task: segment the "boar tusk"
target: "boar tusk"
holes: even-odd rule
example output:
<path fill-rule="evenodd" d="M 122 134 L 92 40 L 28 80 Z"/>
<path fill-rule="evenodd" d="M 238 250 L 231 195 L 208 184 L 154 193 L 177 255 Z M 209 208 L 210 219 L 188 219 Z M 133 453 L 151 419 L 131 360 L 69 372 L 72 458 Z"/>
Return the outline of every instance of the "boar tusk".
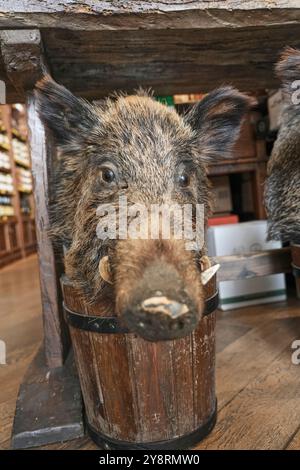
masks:
<path fill-rule="evenodd" d="M 104 281 L 110 284 L 112 284 L 112 277 L 109 262 L 108 256 L 105 256 L 100 260 L 99 265 L 99 271 L 100 275 Z"/>
<path fill-rule="evenodd" d="M 205 255 L 200 258 L 200 264 L 201 270 L 202 272 L 207 270 L 207 269 L 211 267 L 211 263 L 210 260 L 208 256 Z"/>
<path fill-rule="evenodd" d="M 215 274 L 219 269 L 220 268 L 220 264 L 216 264 L 201 273 L 201 280 L 203 285 L 206 285 L 209 281 Z"/>

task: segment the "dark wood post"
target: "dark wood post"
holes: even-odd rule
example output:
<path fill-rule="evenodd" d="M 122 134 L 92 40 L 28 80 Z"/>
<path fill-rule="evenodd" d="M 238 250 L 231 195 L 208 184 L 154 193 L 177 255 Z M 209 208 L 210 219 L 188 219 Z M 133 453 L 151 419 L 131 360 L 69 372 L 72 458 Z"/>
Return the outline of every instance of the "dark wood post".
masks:
<path fill-rule="evenodd" d="M 62 308 L 62 300 L 60 291 L 59 278 L 62 272 L 61 254 L 58 249 L 54 249 L 48 234 L 49 224 L 48 206 L 52 196 L 51 182 L 53 166 L 55 158 L 55 150 L 52 144 L 51 139 L 44 127 L 37 113 L 36 100 L 33 93 L 29 93 L 27 102 L 29 135 L 29 140 L 31 153 L 33 178 L 34 184 L 35 214 L 37 238 L 38 252 L 40 268 L 40 280 L 44 323 L 45 345 L 46 360 L 50 368 L 57 367 L 62 365 L 68 351 L 69 341 L 68 333 L 64 322 Z"/>
<path fill-rule="evenodd" d="M 32 90 L 37 80 L 43 76 L 48 69 L 43 52 L 42 40 L 39 30 L 7 30 L 0 33 L 1 51 L 5 67 L 6 74 L 18 94 L 22 95 L 27 94 L 29 137 L 34 185 L 35 211 L 41 288 L 42 304 L 44 324 L 45 354 L 47 365 L 51 368 L 62 366 L 69 350 L 69 335 L 63 319 L 59 281 L 62 270 L 62 258 L 59 250 L 55 250 L 48 235 L 49 223 L 48 209 L 52 194 L 51 182 L 56 152 L 52 144 L 51 139 L 40 120 L 37 111 L 36 99 Z"/>
<path fill-rule="evenodd" d="M 48 69 L 44 58 L 41 38 L 39 30 L 9 30 L 0 32 L 1 54 L 7 78 L 11 83 L 6 84 L 15 89 L 15 96 L 27 96 L 29 136 L 34 184 L 35 214 L 40 270 L 40 278 L 44 327 L 44 345 L 31 365 L 21 385 L 17 403 L 12 435 L 12 448 L 23 448 L 76 438 L 82 436 L 84 431 L 83 424 L 81 394 L 78 380 L 73 365 L 72 355 L 68 356 L 69 360 L 65 363 L 69 347 L 69 335 L 63 318 L 60 288 L 58 280 L 62 271 L 62 256 L 58 249 L 54 248 L 48 235 L 49 221 L 48 209 L 52 196 L 52 179 L 56 153 L 50 137 L 39 119 L 36 101 L 33 91 L 35 83 Z"/>

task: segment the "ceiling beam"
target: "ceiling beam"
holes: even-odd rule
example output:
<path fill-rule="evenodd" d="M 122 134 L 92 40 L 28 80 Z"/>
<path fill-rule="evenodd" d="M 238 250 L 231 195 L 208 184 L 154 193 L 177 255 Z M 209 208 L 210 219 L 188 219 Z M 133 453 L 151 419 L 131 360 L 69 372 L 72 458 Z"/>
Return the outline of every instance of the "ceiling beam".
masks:
<path fill-rule="evenodd" d="M 215 29 L 274 25 L 279 23 L 286 24 L 299 23 L 300 6 L 298 0 L 246 1 L 229 0 L 225 1 L 193 1 L 189 0 L 173 1 L 139 1 L 131 0 L 124 2 L 117 0 L 104 1 L 86 0 L 65 0 L 64 2 L 52 0 L 29 0 L 21 2 L 16 0 L 0 0 L 0 28 L 62 28 L 72 30 L 82 30 L 87 29 L 94 30 L 181 29 Z"/>
<path fill-rule="evenodd" d="M 37 81 L 47 70 L 44 58 L 41 36 L 39 30 L 2 30 L 0 33 L 0 41 L 1 55 L 6 76 L 8 78 L 18 95 L 23 98 L 26 91 L 32 89 Z"/>

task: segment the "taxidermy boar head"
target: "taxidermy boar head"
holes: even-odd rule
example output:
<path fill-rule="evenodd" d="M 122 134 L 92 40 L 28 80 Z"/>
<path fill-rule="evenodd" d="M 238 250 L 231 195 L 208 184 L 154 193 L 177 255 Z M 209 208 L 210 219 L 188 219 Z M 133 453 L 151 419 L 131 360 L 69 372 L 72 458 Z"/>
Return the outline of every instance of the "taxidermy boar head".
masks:
<path fill-rule="evenodd" d="M 174 204 L 192 207 L 192 226 L 195 226 L 195 208 L 197 204 L 203 208 L 203 227 L 210 212 L 211 198 L 205 164 L 211 159 L 228 156 L 238 135 L 242 118 L 248 108 L 248 98 L 231 87 L 220 88 L 207 95 L 184 116 L 178 115 L 175 109 L 165 106 L 146 94 L 127 96 L 121 95 L 106 99 L 102 104 L 94 105 L 75 96 L 69 91 L 46 76 L 37 86 L 40 117 L 52 133 L 59 151 L 55 201 L 51 207 L 52 234 L 68 247 L 65 259 L 66 274 L 77 286 L 87 301 L 101 300 L 107 312 L 117 312 L 131 329 L 148 340 L 171 339 L 186 335 L 194 329 L 203 312 L 204 298 L 203 286 L 214 270 L 206 271 L 208 265 L 203 246 L 187 249 L 184 239 L 171 234 L 163 238 L 161 227 L 155 235 L 142 238 L 133 236 L 133 230 L 125 230 L 139 219 L 140 227 L 149 229 L 149 208 L 153 206 Z M 126 200 L 128 216 L 124 225 L 119 216 L 124 209 L 119 203 Z M 102 236 L 113 227 L 120 231 L 116 237 Z M 139 211 L 131 212 L 132 206 L 139 207 Z"/>

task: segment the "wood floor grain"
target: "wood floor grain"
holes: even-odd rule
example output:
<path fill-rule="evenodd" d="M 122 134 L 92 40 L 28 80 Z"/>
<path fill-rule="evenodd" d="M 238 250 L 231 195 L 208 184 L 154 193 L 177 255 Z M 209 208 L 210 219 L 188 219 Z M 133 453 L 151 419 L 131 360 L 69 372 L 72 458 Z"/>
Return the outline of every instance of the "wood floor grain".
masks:
<path fill-rule="evenodd" d="M 34 356 L 42 340 L 43 335 L 37 257 L 34 255 L 6 267 L 0 270 L 0 339 L 6 342 L 7 365 L 0 365 L 0 449 L 8 448 L 10 444 L 10 437 L 19 385 L 26 370 Z"/>
<path fill-rule="evenodd" d="M 217 376 L 218 420 L 214 430 L 196 449 L 300 449 L 300 367 L 291 363 L 291 344 L 294 339 L 300 339 L 300 302 L 291 296 L 287 302 L 246 308 L 218 314 L 217 329 Z M 10 437 L 18 388 L 24 373 L 42 341 L 42 324 L 37 259 L 33 256 L 0 270 L 0 338 L 7 343 L 7 365 L 0 366 L 0 449 L 7 449 L 10 445 Z M 84 450 L 97 449 L 87 437 L 73 441 L 46 446 L 40 449 L 80 449 Z"/>

